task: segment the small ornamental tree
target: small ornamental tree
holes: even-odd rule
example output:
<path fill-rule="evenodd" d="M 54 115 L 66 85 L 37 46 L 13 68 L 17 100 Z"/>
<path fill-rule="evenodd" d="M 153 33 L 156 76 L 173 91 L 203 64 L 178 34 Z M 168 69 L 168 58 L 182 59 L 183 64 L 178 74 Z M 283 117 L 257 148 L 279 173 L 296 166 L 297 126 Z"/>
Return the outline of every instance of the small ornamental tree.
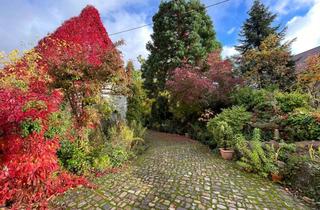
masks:
<path fill-rule="evenodd" d="M 281 39 L 276 35 L 270 35 L 263 41 L 258 49 L 253 49 L 249 50 L 243 55 L 241 63 L 242 66 L 246 66 L 246 68 L 251 70 L 246 72 L 245 76 L 249 84 L 256 86 L 259 88 L 264 88 L 271 85 L 277 85 L 281 89 L 286 90 L 291 88 L 294 84 L 296 77 L 295 72 L 294 65 L 292 65 L 292 58 L 291 54 L 290 49 L 291 42 L 286 42 L 283 44 L 281 44 Z"/>
<path fill-rule="evenodd" d="M 151 110 L 151 100 L 147 98 L 147 95 L 145 90 L 143 87 L 143 82 L 141 76 L 141 72 L 134 69 L 134 67 L 132 61 L 129 61 L 127 65 L 127 74 L 131 76 L 130 93 L 128 97 L 128 108 L 126 116 L 127 120 L 130 122 L 136 121 L 136 122 L 144 125 L 146 122 L 147 117 L 150 115 Z"/>
<path fill-rule="evenodd" d="M 205 66 L 196 67 L 186 64 L 182 67 L 175 69 L 172 74 L 170 79 L 167 83 L 167 87 L 171 94 L 171 100 L 179 106 L 187 110 L 185 113 L 196 112 L 200 111 L 204 108 L 209 106 L 212 102 L 224 104 L 228 99 L 228 95 L 238 81 L 232 76 L 232 66 L 228 60 L 221 60 L 220 53 L 221 52 L 217 51 L 208 55 L 208 56 Z"/>
<path fill-rule="evenodd" d="M 204 102 L 208 94 L 212 93 L 215 87 L 211 80 L 210 80 L 208 76 L 203 73 L 200 68 L 195 68 L 188 64 L 184 64 L 183 67 L 176 68 L 171 75 L 171 79 L 167 82 L 167 86 L 171 93 L 173 99 L 185 104 L 191 104 Z"/>
<path fill-rule="evenodd" d="M 204 61 L 208 54 L 212 51 L 221 48 L 220 43 L 217 41 L 216 36 L 211 19 L 207 13 L 204 5 L 198 0 L 175 0 L 173 1 L 161 1 L 158 12 L 153 17 L 153 29 L 154 33 L 151 35 L 152 41 L 147 44 L 147 48 L 150 54 L 142 66 L 142 76 L 144 79 L 144 86 L 148 91 L 149 97 L 156 98 L 166 87 L 166 83 L 170 75 L 174 69 L 181 66 L 186 58 L 189 64 L 198 65 Z"/>
<path fill-rule="evenodd" d="M 122 88 L 117 87 L 117 91 L 125 89 L 126 84 L 126 76 L 120 54 L 110 39 L 103 25 L 98 12 L 93 6 L 87 6 L 78 17 L 75 17 L 65 22 L 52 34 L 41 40 L 35 50 L 41 55 L 41 63 L 52 78 L 50 85 L 54 88 L 58 88 L 62 90 L 72 109 L 72 111 L 77 120 L 78 124 L 82 126 L 87 119 L 88 115 L 85 111 L 87 105 L 96 104 L 100 97 L 102 88 L 107 84 L 110 85 L 113 83 L 120 84 Z"/>
<path fill-rule="evenodd" d="M 314 105 L 318 107 L 320 106 L 320 54 L 316 55 L 315 55 L 308 58 L 305 69 L 298 76 L 298 80 L 302 87 L 306 89 L 310 94 L 313 97 Z"/>
<path fill-rule="evenodd" d="M 215 88 L 210 79 L 202 73 L 200 68 L 195 68 L 185 63 L 184 67 L 179 68 L 175 69 L 172 74 L 171 78 L 167 83 L 167 87 L 171 95 L 171 108 L 175 118 L 181 119 L 183 121 L 188 121 L 190 117 L 197 114 L 202 108 L 207 106 L 207 98 L 213 90 Z"/>
<path fill-rule="evenodd" d="M 226 107 L 229 103 L 230 93 L 232 92 L 236 85 L 240 83 L 242 81 L 238 78 L 233 77 L 233 69 L 232 64 L 228 59 L 224 60 L 221 59 L 220 51 L 216 51 L 214 52 L 209 54 L 206 62 L 207 64 L 209 79 L 210 77 L 211 81 L 214 81 L 215 86 L 215 90 L 213 91 L 213 95 L 212 102 L 217 105 L 216 106 L 217 108 L 221 108 L 217 106 L 219 106 Z"/>

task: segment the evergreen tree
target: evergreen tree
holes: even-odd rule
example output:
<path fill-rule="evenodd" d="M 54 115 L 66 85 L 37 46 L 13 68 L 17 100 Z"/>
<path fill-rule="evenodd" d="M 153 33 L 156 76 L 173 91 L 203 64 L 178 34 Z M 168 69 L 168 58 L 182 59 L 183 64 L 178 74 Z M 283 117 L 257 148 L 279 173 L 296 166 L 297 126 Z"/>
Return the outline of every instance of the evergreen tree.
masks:
<path fill-rule="evenodd" d="M 145 89 L 143 87 L 143 82 L 141 76 L 141 72 L 137 70 L 135 70 L 132 61 L 129 61 L 126 68 L 127 72 L 130 77 L 130 83 L 131 81 L 130 90 L 130 94 L 129 94 L 127 102 L 128 108 L 127 112 L 126 117 L 129 122 L 133 122 L 134 121 L 140 124 L 144 124 L 146 123 L 146 119 L 150 113 L 151 109 L 151 103 L 147 96 Z"/>
<path fill-rule="evenodd" d="M 293 86 L 293 84 L 296 78 L 294 73 L 295 65 L 290 50 L 290 45 L 293 41 L 282 44 L 285 36 L 285 32 L 286 28 L 280 31 L 280 25 L 273 26 L 274 20 L 276 19 L 277 15 L 270 12 L 268 8 L 259 0 L 255 0 L 249 12 L 248 11 L 249 17 L 243 25 L 240 34 L 240 45 L 235 47 L 241 54 L 237 57 L 238 71 L 246 77 L 249 84 L 255 83 L 254 84 L 261 88 L 270 85 L 275 85 L 282 89 L 286 90 Z"/>
<path fill-rule="evenodd" d="M 154 27 L 153 27 L 152 42 L 147 43 L 147 49 L 151 52 L 145 63 L 142 65 L 143 77 L 145 79 L 144 84 L 149 93 L 149 97 L 157 97 L 159 92 L 163 91 L 170 72 L 180 65 L 185 61 L 192 65 L 198 64 L 204 61 L 210 51 L 211 52 L 220 47 L 220 43 L 216 40 L 216 36 L 214 31 L 213 24 L 210 18 L 206 13 L 206 10 L 203 4 L 201 4 L 199 0 L 173 0 L 169 1 L 162 1 L 158 12 L 153 18 Z"/>
<path fill-rule="evenodd" d="M 292 41 L 281 44 L 281 40 L 276 34 L 271 34 L 264 40 L 262 42 L 259 48 L 250 49 L 243 55 L 241 60 L 241 64 L 244 68 L 249 69 L 244 75 L 246 78 L 248 83 L 255 86 L 259 88 L 265 88 L 271 85 L 279 88 L 283 90 L 287 90 L 293 87 L 296 78 L 294 66 L 292 62 L 292 58 L 290 48 Z"/>
<path fill-rule="evenodd" d="M 284 30 L 279 32 L 280 26 L 281 25 L 273 26 L 272 25 L 277 16 L 276 14 L 272 14 L 266 6 L 258 0 L 255 0 L 252 7 L 248 13 L 249 17 L 245 22 L 242 27 L 242 29 L 239 35 L 241 37 L 239 41 L 240 41 L 240 45 L 235 47 L 240 53 L 241 55 L 245 54 L 248 50 L 257 48 L 261 45 L 262 41 L 266 39 L 270 34 L 276 34 L 280 39 L 284 37 Z"/>

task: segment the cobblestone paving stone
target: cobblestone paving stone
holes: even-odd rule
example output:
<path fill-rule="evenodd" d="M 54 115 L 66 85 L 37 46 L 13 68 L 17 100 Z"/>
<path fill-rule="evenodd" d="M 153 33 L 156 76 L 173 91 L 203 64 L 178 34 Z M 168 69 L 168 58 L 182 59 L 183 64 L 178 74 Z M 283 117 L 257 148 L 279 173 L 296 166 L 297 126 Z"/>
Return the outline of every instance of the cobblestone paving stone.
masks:
<path fill-rule="evenodd" d="M 55 208 L 70 209 L 168 209 L 182 210 L 187 209 L 227 209 L 231 210 L 235 209 L 239 210 L 254 209 L 310 209 L 301 202 L 288 194 L 279 186 L 267 180 L 257 176 L 239 171 L 235 166 L 233 162 L 224 161 L 220 157 L 213 155 L 207 147 L 183 137 L 155 132 L 148 132 L 146 139 L 150 146 L 148 150 L 134 162 L 130 168 L 117 174 L 111 174 L 98 178 L 94 182 L 99 187 L 95 189 L 79 188 L 68 191 L 64 196 L 56 198 L 53 203 Z"/>

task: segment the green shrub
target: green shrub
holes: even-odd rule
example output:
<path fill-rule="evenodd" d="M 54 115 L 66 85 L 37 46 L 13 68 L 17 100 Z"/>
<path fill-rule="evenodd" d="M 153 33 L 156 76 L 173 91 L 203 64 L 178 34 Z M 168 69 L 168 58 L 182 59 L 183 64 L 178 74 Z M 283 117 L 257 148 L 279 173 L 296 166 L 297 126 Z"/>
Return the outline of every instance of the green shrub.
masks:
<path fill-rule="evenodd" d="M 100 152 L 98 156 L 93 158 L 93 160 L 92 165 L 95 170 L 99 171 L 103 171 L 108 168 L 111 167 L 111 162 L 110 157 L 106 154 L 102 154 Z"/>
<path fill-rule="evenodd" d="M 289 114 L 288 118 L 282 122 L 282 126 L 284 126 L 284 136 L 288 139 L 292 141 L 316 140 L 320 140 L 320 123 L 316 116 L 315 117 L 316 114 L 311 112 L 305 111 L 297 111 Z"/>
<path fill-rule="evenodd" d="M 128 126 L 124 123 L 119 123 L 119 124 L 112 126 L 109 130 L 109 139 L 112 145 L 118 147 L 120 147 L 127 151 L 131 151 L 135 146 L 137 144 L 144 141 L 142 138 L 135 136 L 135 132 Z M 141 127 L 139 131 L 135 131 L 138 132 L 140 136 L 141 135 L 143 134 L 143 128 L 142 130 Z"/>
<path fill-rule="evenodd" d="M 39 119 L 32 120 L 30 117 L 22 122 L 20 126 L 21 128 L 21 135 L 22 137 L 26 137 L 30 134 L 34 132 L 40 133 L 38 132 L 40 132 L 42 128 L 41 124 L 41 120 Z"/>
<path fill-rule="evenodd" d="M 208 126 L 209 131 L 211 132 L 213 137 L 213 141 L 221 148 L 232 148 L 235 146 L 233 140 L 233 131 L 231 127 L 229 126 L 227 122 L 221 121 L 216 122 L 218 123 L 209 123 Z"/>
<path fill-rule="evenodd" d="M 57 153 L 61 164 L 64 168 L 73 173 L 79 175 L 88 174 L 89 170 L 102 171 L 112 166 L 111 161 L 107 151 L 106 146 L 101 145 L 99 148 L 95 148 L 90 145 L 88 141 L 82 140 L 77 140 L 73 142 L 65 140 L 60 142 L 61 146 Z"/>
<path fill-rule="evenodd" d="M 266 146 L 267 151 L 274 161 L 275 163 L 279 161 L 281 161 L 285 162 L 288 160 L 288 156 L 294 154 L 292 153 L 296 152 L 296 146 L 295 144 L 291 144 L 285 143 L 282 139 L 281 142 L 277 145 L 271 144 Z"/>
<path fill-rule="evenodd" d="M 260 130 L 258 129 L 254 129 L 253 135 L 251 141 L 246 141 L 246 139 L 240 134 L 238 134 L 235 138 L 237 150 L 239 151 L 242 156 L 240 160 L 236 162 L 240 167 L 247 171 L 257 173 L 265 177 L 267 177 L 270 172 L 275 169 L 275 165 L 273 162 L 272 157 L 270 157 L 268 153 L 264 150 L 261 141 L 261 137 Z"/>
<path fill-rule="evenodd" d="M 91 158 L 88 152 L 88 147 L 89 147 L 87 142 L 82 142 L 78 141 L 70 142 L 69 140 L 65 140 L 60 142 L 61 147 L 60 148 L 57 153 L 59 159 L 62 166 L 72 173 L 79 175 L 86 174 L 89 170 L 91 167 Z"/>
<path fill-rule="evenodd" d="M 258 103 L 256 105 L 253 109 L 254 114 L 257 119 L 257 121 L 261 121 L 266 122 L 274 120 L 275 116 L 276 118 L 279 112 L 279 107 L 277 106 L 277 102 L 274 96 L 274 92 L 271 92 L 265 91 L 264 95 L 264 99 L 262 100 Z"/>
<path fill-rule="evenodd" d="M 244 88 L 240 88 L 232 93 L 231 97 L 233 102 L 233 104 L 244 107 L 248 110 L 252 110 L 256 105 L 264 101 L 265 100 L 265 96 L 267 91 L 263 90 L 257 90 L 250 87 L 242 87 Z"/>
<path fill-rule="evenodd" d="M 123 148 L 119 147 L 112 147 L 111 149 L 110 147 L 108 154 L 110 158 L 111 165 L 114 167 L 119 167 L 123 165 L 129 158 L 131 154 Z"/>
<path fill-rule="evenodd" d="M 196 122 L 190 125 L 191 127 L 189 131 L 191 138 L 199 141 L 202 143 L 210 146 L 210 148 L 214 148 L 218 146 L 217 145 L 216 142 L 212 141 L 212 135 L 208 128 L 206 127 L 204 123 L 203 124 L 199 122 Z"/>
<path fill-rule="evenodd" d="M 294 111 L 297 108 L 309 108 L 310 99 L 309 95 L 300 93 L 298 92 L 293 92 L 287 93 L 281 92 L 277 92 L 275 95 L 277 101 L 280 108 L 282 112 L 287 113 Z"/>
<path fill-rule="evenodd" d="M 65 138 L 65 135 L 68 129 L 72 126 L 71 113 L 65 110 L 61 110 L 61 111 L 53 113 L 49 116 L 48 127 L 48 129 L 45 134 L 45 137 L 51 139 L 55 137 L 56 135 L 62 139 Z"/>
<path fill-rule="evenodd" d="M 305 157 L 292 156 L 287 163 L 285 172 L 284 176 L 287 184 L 294 189 L 311 198 L 315 199 L 316 202 L 320 202 L 320 162 L 313 161 L 309 158 Z"/>
<path fill-rule="evenodd" d="M 103 119 L 108 119 L 110 118 L 113 111 L 113 107 L 110 104 L 106 99 L 102 99 L 100 102 L 100 103 L 97 104 L 97 108 L 99 112 L 103 117 Z"/>
<path fill-rule="evenodd" d="M 143 124 L 134 120 L 132 120 L 129 124 L 129 126 L 133 131 L 135 137 L 142 138 L 142 140 L 145 136 L 146 130 L 147 128 L 142 125 Z"/>
<path fill-rule="evenodd" d="M 219 122 L 226 122 L 231 128 L 234 133 L 240 133 L 243 129 L 245 125 L 249 122 L 252 116 L 251 112 L 247 112 L 245 108 L 241 106 L 234 106 L 228 109 L 225 109 L 219 114 L 215 117 L 209 120 L 208 125 L 211 131 L 215 126 L 217 126 Z"/>

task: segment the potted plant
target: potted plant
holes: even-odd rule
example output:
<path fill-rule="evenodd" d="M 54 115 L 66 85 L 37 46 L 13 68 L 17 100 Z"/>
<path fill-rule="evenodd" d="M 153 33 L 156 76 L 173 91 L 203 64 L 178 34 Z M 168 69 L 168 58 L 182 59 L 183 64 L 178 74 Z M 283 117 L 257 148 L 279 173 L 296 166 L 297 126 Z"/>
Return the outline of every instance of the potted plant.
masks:
<path fill-rule="evenodd" d="M 281 175 L 280 171 L 284 169 L 285 165 L 285 163 L 284 162 L 279 160 L 280 157 L 283 152 L 293 152 L 296 150 L 296 146 L 293 144 L 286 144 L 285 142 L 281 141 L 278 145 L 271 143 L 271 146 L 269 145 L 266 147 L 269 153 L 273 163 L 270 169 L 271 177 L 274 182 L 279 182 L 283 180 L 283 176 Z"/>
<path fill-rule="evenodd" d="M 275 182 L 281 182 L 283 179 L 283 177 L 280 173 L 279 167 L 277 165 L 273 165 L 270 170 L 271 174 L 272 181 Z"/>
<path fill-rule="evenodd" d="M 220 153 L 222 158 L 226 160 L 231 160 L 233 159 L 234 151 L 235 150 L 231 149 L 219 148 Z"/>
<path fill-rule="evenodd" d="M 220 153 L 223 159 L 228 160 L 232 160 L 234 154 L 233 131 L 231 127 L 229 126 L 227 122 L 223 121 L 219 122 L 217 122 L 215 126 L 211 127 L 211 129 L 210 129 L 219 148 Z"/>

